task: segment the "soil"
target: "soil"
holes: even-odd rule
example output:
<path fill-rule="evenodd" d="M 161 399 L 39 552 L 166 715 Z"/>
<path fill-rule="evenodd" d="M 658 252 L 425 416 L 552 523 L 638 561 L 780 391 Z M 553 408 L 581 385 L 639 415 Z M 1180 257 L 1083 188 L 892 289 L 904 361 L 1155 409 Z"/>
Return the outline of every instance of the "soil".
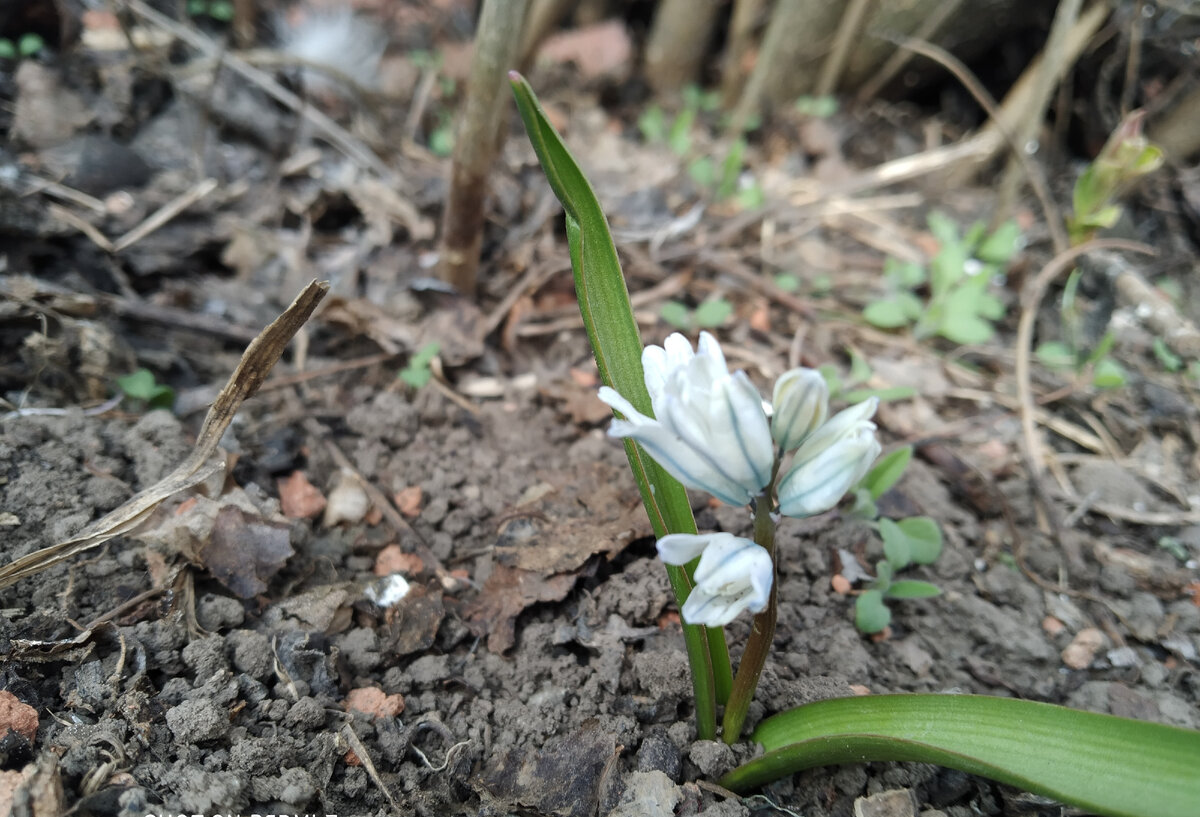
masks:
<path fill-rule="evenodd" d="M 144 814 L 690 815 L 803 814 L 807 817 L 888 816 L 1062 815 L 1062 807 L 981 778 L 922 764 L 879 763 L 807 770 L 744 800 L 708 785 L 755 748 L 697 741 L 678 614 L 618 441 L 609 439 L 586 338 L 572 311 L 563 237 L 530 151 L 515 129 L 501 165 L 485 255 L 481 307 L 430 288 L 420 262 L 433 244 L 412 234 L 436 213 L 441 165 L 423 156 L 404 190 L 419 217 L 406 227 L 340 191 L 330 175 L 348 166 L 324 146 L 313 174 L 272 180 L 248 199 L 223 198 L 174 223 L 172 236 L 135 246 L 117 270 L 77 232 L 27 234 L 8 256 L 12 277 L 38 275 L 3 336 L 23 357 L 2 373 L 13 404 L 67 408 L 61 415 L 13 412 L 0 419 L 0 559 L 5 563 L 69 537 L 166 474 L 189 453 L 204 412 L 250 336 L 281 310 L 311 274 L 333 277 L 334 295 L 263 393 L 246 404 L 221 443 L 231 463 L 223 481 L 171 498 L 137 529 L 0 591 L 0 689 L 38 712 L 37 734 L 0 740 L 0 796 L 26 772 L 13 813 Z M 1196 604 L 1200 527 L 1185 508 L 1197 475 L 1196 391 L 1150 371 L 1147 336 L 1132 329 L 1116 347 L 1134 377 L 1119 395 L 1080 387 L 1046 409 L 1075 429 L 1102 429 L 1120 457 L 1103 455 L 1038 428 L 1074 490 L 1042 476 L 1051 521 L 1034 497 L 1013 405 L 1010 343 L 1017 310 L 997 340 L 962 359 L 851 323 L 857 288 L 883 263 L 840 231 L 783 220 L 796 239 L 765 263 L 756 226 L 720 250 L 707 244 L 734 214 L 717 208 L 683 234 L 661 232 L 695 195 L 679 159 L 612 127 L 595 101 L 562 88 L 550 101 L 570 110 L 568 132 L 611 210 L 634 293 L 666 281 L 692 302 L 723 293 L 736 310 L 718 331 L 734 366 L 745 367 L 765 393 L 801 336 L 805 362 L 849 368 L 848 347 L 871 364 L 873 388 L 917 384 L 921 395 L 880 407 L 884 443 L 918 446 L 904 480 L 880 501 L 886 516 L 931 515 L 942 527 L 946 548 L 935 564 L 908 572 L 941 587 L 940 597 L 896 603 L 890 629 L 872 638 L 854 628 L 854 599 L 830 582 L 850 558 L 869 570 L 882 551 L 873 529 L 843 512 L 781 524 L 779 632 L 748 721 L 829 696 L 908 691 L 1012 696 L 1200 728 L 1200 607 Z M 710 250 L 771 267 L 832 263 L 847 305 L 824 326 L 703 258 Z M 179 391 L 172 412 L 129 402 L 99 413 L 74 408 L 106 394 L 136 362 Z M 962 222 L 990 207 L 991 189 L 925 190 L 921 211 L 900 221 L 916 236 L 928 208 L 950 209 Z M 436 381 L 416 389 L 395 378 L 404 360 L 430 339 L 442 344 Z M 749 534 L 749 514 L 693 496 L 699 528 Z M 186 186 L 159 167 L 155 182 L 133 194 L 143 215 Z M 222 179 L 263 151 L 227 135 Z M 1182 278 L 1187 237 L 1174 237 L 1159 270 Z M 287 483 L 299 471 L 315 504 L 297 512 Z M 1033 270 L 1051 254 L 1035 227 L 1024 264 Z M 408 594 L 390 606 L 377 601 L 397 573 L 408 581 Z M 1168 228 L 1145 206 L 1133 212 L 1143 236 Z M 87 317 L 63 306 L 63 290 L 94 300 Z M 257 260 L 239 235 L 269 236 L 272 250 Z M 165 132 L 183 116 L 168 106 L 146 123 Z M 650 314 L 644 339 L 658 343 L 672 328 Z M 727 629 L 735 657 L 747 634 L 745 618 Z M 43 333 L 65 348 L 39 352 L 27 337 Z M 507 322 L 482 332 L 498 303 Z M 847 115 L 832 128 L 876 127 Z M 763 174 L 786 172 L 762 151 Z M 1040 372 L 1042 394 L 1065 384 Z M 398 507 L 383 512 L 364 484 Z M 32 305 L 53 316 L 42 330 Z"/>

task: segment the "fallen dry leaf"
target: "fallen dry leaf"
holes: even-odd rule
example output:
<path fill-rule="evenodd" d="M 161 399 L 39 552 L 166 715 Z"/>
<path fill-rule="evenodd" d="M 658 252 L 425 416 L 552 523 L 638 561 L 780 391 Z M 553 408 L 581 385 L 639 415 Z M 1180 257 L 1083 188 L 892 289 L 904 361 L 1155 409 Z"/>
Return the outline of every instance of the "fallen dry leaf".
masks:
<path fill-rule="evenodd" d="M 210 539 L 201 546 L 197 554 L 203 565 L 224 585 L 241 598 L 251 598 L 265 591 L 269 580 L 278 572 L 293 554 L 288 526 L 251 516 L 236 506 L 228 505 L 221 508 L 216 517 Z"/>
<path fill-rule="evenodd" d="M 405 655 L 425 650 L 433 644 L 445 612 L 441 593 L 418 585 L 413 585 L 403 599 L 388 608 L 385 628 L 381 638 L 384 652 L 396 655 Z"/>
<path fill-rule="evenodd" d="M 560 601 L 569 593 L 577 578 L 575 574 L 560 574 L 547 577 L 533 571 L 509 567 L 498 564 L 490 575 L 479 596 L 467 607 L 466 616 L 469 625 L 475 634 L 488 636 L 487 647 L 493 653 L 503 653 L 515 644 L 515 620 L 526 607 L 539 602 Z"/>
<path fill-rule="evenodd" d="M 326 507 L 326 500 L 318 488 L 313 485 L 302 471 L 296 470 L 288 478 L 276 480 L 280 497 L 281 509 L 285 516 L 296 519 L 311 519 L 320 514 Z"/>
<path fill-rule="evenodd" d="M 595 78 L 609 74 L 622 74 L 629 69 L 632 52 L 632 44 L 624 23 L 615 20 L 611 20 L 560 33 L 548 37 L 538 52 L 539 59 L 557 62 L 573 62 L 586 78 Z"/>

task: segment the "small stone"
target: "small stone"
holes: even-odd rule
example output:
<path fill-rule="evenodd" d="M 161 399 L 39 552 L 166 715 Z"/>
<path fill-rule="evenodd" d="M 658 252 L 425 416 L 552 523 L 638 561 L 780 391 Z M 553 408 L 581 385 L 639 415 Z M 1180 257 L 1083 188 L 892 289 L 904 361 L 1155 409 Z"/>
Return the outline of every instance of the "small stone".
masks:
<path fill-rule="evenodd" d="M 324 708 L 312 697 L 304 696 L 295 702 L 290 708 L 284 720 L 284 727 L 297 727 L 316 728 L 323 725 L 325 720 Z"/>
<path fill-rule="evenodd" d="M 900 789 L 881 792 L 867 797 L 861 797 L 855 800 L 854 807 L 854 817 L 916 817 L 916 809 L 914 799 L 911 792 L 906 789 Z"/>
<path fill-rule="evenodd" d="M 1106 639 L 1102 631 L 1096 628 L 1086 628 L 1078 633 L 1070 644 L 1062 652 L 1062 662 L 1071 669 L 1081 670 L 1090 666 L 1097 652 L 1104 646 Z"/>
<path fill-rule="evenodd" d="M 376 687 L 365 687 L 351 690 L 344 701 L 348 710 L 361 712 L 376 719 L 396 717 L 404 711 L 405 703 L 403 696 L 398 694 L 388 695 Z"/>
<path fill-rule="evenodd" d="M 17 697 L 7 690 L 1 690 L 0 695 L 0 738 L 11 730 L 23 736 L 32 744 L 35 740 L 39 724 L 37 709 L 21 701 Z"/>
<path fill-rule="evenodd" d="M 695 741 L 689 751 L 689 758 L 706 778 L 716 778 L 733 768 L 736 762 L 732 747 L 723 742 L 715 741 Z"/>

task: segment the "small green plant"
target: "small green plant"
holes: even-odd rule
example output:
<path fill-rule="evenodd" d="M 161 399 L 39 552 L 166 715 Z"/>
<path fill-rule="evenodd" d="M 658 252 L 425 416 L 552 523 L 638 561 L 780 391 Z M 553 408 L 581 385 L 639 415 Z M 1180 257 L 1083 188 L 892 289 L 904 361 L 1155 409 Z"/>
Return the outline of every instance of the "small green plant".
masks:
<path fill-rule="evenodd" d="M 187 11 L 190 17 L 207 17 L 218 22 L 227 23 L 231 21 L 234 15 L 234 8 L 231 0 L 188 0 Z"/>
<path fill-rule="evenodd" d="M 35 55 L 43 49 L 45 45 L 43 38 L 35 33 L 26 33 L 18 38 L 15 43 L 11 38 L 0 38 L 0 59 L 14 60 L 27 58 Z"/>
<path fill-rule="evenodd" d="M 739 137 L 732 142 L 724 158 L 719 162 L 712 155 L 698 155 L 689 159 L 686 166 L 689 177 L 701 188 L 712 190 L 717 200 L 734 199 L 742 209 L 753 209 L 764 205 L 765 197 L 757 181 L 744 172 L 744 159 L 747 143 L 745 139 Z M 638 118 L 637 125 L 645 141 L 649 143 L 666 143 L 678 157 L 687 158 L 693 149 L 693 132 L 701 115 L 716 112 L 720 104 L 719 92 L 706 92 L 691 84 L 684 91 L 682 109 L 672 120 L 660 105 L 650 105 Z"/>
<path fill-rule="evenodd" d="M 426 385 L 432 377 L 432 372 L 430 366 L 432 361 L 440 351 L 440 344 L 436 342 L 429 342 L 411 356 L 405 368 L 398 373 L 398 377 L 404 382 L 414 388 L 418 389 Z"/>
<path fill-rule="evenodd" d="M 994 336 L 993 323 L 1003 317 L 1006 307 L 988 287 L 1021 247 L 1022 237 L 1015 222 L 1006 222 L 989 235 L 983 222 L 976 222 L 961 236 L 957 225 L 943 213 L 932 211 L 927 218 L 928 226 L 940 245 L 927 270 L 919 264 L 889 258 L 885 263 L 884 277 L 887 293 L 864 308 L 864 318 L 874 326 L 891 329 L 911 326 L 914 336 L 921 338 L 939 335 L 961 345 L 979 344 Z M 927 285 L 929 300 L 924 303 L 916 292 Z"/>
<path fill-rule="evenodd" d="M 1073 197 L 1073 214 L 1066 220 L 1072 245 L 1077 245 L 1092 238 L 1098 230 L 1114 226 L 1122 211 L 1118 200 L 1142 177 L 1157 170 L 1164 162 L 1162 150 L 1149 142 L 1142 133 L 1145 111 L 1133 111 L 1121 122 L 1093 161 L 1087 167 L 1076 182 Z"/>
<path fill-rule="evenodd" d="M 878 633 L 889 625 L 892 615 L 886 601 L 938 596 L 941 591 L 934 585 L 925 581 L 895 579 L 896 574 L 913 565 L 933 564 L 942 551 L 942 534 L 935 520 L 924 515 L 894 520 L 880 515 L 876 503 L 901 477 L 912 457 L 913 447 L 905 446 L 883 457 L 862 480 L 855 492 L 855 502 L 852 514 L 869 521 L 882 540 L 884 558 L 876 563 L 876 576 L 857 597 L 855 621 L 858 629 L 865 634 Z"/>
<path fill-rule="evenodd" d="M 129 374 L 117 378 L 117 386 L 126 397 L 151 409 L 164 408 L 170 409 L 174 403 L 175 397 L 175 392 L 173 388 L 157 382 L 154 374 L 146 368 L 141 368 Z"/>
<path fill-rule="evenodd" d="M 836 98 L 829 95 L 820 96 L 802 95 L 795 102 L 795 110 L 805 116 L 822 119 L 829 118 L 837 112 L 839 106 Z"/>
<path fill-rule="evenodd" d="M 1090 351 L 1084 339 L 1083 317 L 1078 305 L 1077 296 L 1078 286 L 1082 273 L 1078 268 L 1069 275 L 1063 291 L 1060 310 L 1064 341 L 1047 341 L 1038 345 L 1034 352 L 1039 361 L 1049 369 L 1072 372 L 1078 377 L 1089 377 L 1091 384 L 1099 388 L 1120 388 L 1127 382 L 1126 372 L 1119 362 L 1109 354 L 1116 340 L 1112 332 L 1107 332 Z"/>
<path fill-rule="evenodd" d="M 718 297 L 706 300 L 693 309 L 678 301 L 668 301 L 660 308 L 660 317 L 669 324 L 684 331 L 715 328 L 725 323 L 733 311 L 733 307 L 726 299 Z"/>
<path fill-rule="evenodd" d="M 863 387 L 874 373 L 866 360 L 853 349 L 849 349 L 850 371 L 843 377 L 836 366 L 827 363 L 818 368 L 829 389 L 832 400 L 854 403 L 874 397 L 881 402 L 912 398 L 917 394 L 913 387 L 904 386 L 876 389 Z"/>

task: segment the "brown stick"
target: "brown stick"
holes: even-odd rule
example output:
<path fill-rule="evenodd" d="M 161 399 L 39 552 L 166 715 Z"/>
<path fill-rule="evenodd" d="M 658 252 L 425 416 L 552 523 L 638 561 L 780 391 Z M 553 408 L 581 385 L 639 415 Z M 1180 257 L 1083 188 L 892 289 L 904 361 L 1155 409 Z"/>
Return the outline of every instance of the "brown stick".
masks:
<path fill-rule="evenodd" d="M 489 170 L 495 158 L 501 114 L 507 109 L 509 97 L 504 88 L 506 72 L 515 67 L 521 43 L 521 30 L 529 0 L 484 0 L 475 41 L 475 50 L 468 84 L 466 105 L 457 130 L 452 163 L 449 195 L 443 215 L 439 276 L 464 295 L 474 297 L 484 221 Z"/>

